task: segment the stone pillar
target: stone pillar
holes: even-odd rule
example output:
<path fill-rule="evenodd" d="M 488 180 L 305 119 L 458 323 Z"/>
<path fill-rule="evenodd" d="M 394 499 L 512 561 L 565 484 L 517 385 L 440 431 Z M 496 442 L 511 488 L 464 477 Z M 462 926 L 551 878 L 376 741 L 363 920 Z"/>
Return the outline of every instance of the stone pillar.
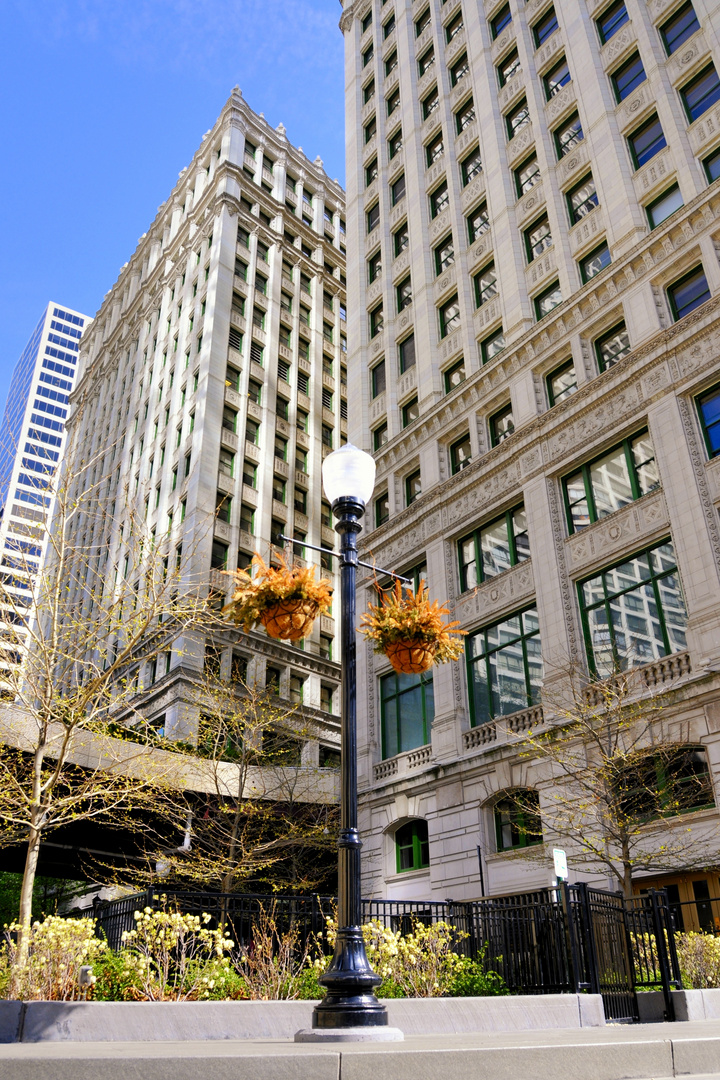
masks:
<path fill-rule="evenodd" d="M 717 513 L 709 488 L 705 468 L 705 453 L 701 446 L 698 428 L 692 405 L 686 398 L 667 395 L 648 409 L 648 422 L 658 464 L 671 525 L 671 533 L 688 613 L 688 642 L 694 670 L 709 668 L 717 670 L 720 666 L 720 627 L 717 616 L 720 599 L 720 531 Z"/>

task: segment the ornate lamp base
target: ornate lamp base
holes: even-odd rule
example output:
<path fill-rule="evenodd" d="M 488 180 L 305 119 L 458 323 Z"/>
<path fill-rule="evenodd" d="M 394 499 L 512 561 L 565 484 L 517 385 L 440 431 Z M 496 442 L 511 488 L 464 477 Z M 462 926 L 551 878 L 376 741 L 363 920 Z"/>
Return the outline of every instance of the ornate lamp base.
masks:
<path fill-rule="evenodd" d="M 297 1032 L 294 1037 L 294 1042 L 371 1042 L 400 1041 L 404 1040 L 404 1034 L 399 1028 L 384 1026 L 364 1026 L 360 1027 L 322 1028 L 303 1029 Z"/>

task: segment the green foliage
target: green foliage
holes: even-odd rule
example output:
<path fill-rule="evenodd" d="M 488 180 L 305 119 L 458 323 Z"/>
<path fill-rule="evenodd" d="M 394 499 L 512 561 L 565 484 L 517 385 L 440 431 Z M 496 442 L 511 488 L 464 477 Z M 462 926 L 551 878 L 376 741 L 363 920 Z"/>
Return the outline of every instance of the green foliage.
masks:
<path fill-rule="evenodd" d="M 57 913 L 58 906 L 67 902 L 87 889 L 87 883 L 37 875 L 33 889 L 32 918 L 37 919 L 44 915 Z M 22 873 L 1 872 L 0 877 L 0 926 L 14 922 L 18 919 L 22 878 Z"/>
<path fill-rule="evenodd" d="M 401 581 L 396 581 L 394 588 L 380 594 L 380 601 L 377 605 L 369 604 L 367 612 L 362 614 L 360 630 L 374 644 L 374 652 L 383 653 L 389 645 L 402 641 L 424 642 L 434 648 L 434 663 L 442 663 L 459 659 L 463 651 L 462 637 L 466 632 L 457 628 L 461 624 L 457 621 L 447 622 L 444 617 L 450 613 L 446 606 L 441 606 L 437 600 L 430 601 L 425 583 L 421 582 L 416 594 L 410 586 L 403 587 Z"/>
<path fill-rule="evenodd" d="M 128 967 L 122 954 L 115 953 L 108 949 L 92 962 L 93 974 L 96 978 L 92 996 L 94 1000 L 103 1001 L 119 1001 L 138 1000 L 140 989 L 138 981 Z"/>
<path fill-rule="evenodd" d="M 720 937 L 710 934 L 690 932 L 676 935 L 676 945 L 683 986 L 686 989 L 701 989 L 720 988 Z"/>
<path fill-rule="evenodd" d="M 453 997 L 478 997 L 508 995 L 509 991 L 502 977 L 498 972 L 486 969 L 484 965 L 484 950 L 482 955 L 475 960 L 464 958 L 458 967 L 448 989 L 449 995 Z"/>

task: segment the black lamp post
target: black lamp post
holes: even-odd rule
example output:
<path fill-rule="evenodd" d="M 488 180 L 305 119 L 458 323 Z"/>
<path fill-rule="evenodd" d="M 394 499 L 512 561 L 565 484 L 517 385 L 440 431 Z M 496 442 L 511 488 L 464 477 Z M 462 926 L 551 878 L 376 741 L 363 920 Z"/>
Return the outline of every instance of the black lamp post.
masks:
<path fill-rule="evenodd" d="M 318 979 L 326 990 L 326 998 L 313 1008 L 313 1031 L 299 1032 L 295 1039 L 303 1041 L 329 1039 L 402 1039 L 402 1032 L 388 1026 L 387 1008 L 376 998 L 375 991 L 382 978 L 373 972 L 367 957 L 362 932 L 361 895 L 361 844 L 358 828 L 356 697 L 356 579 L 358 562 L 357 537 L 362 528 L 360 520 L 374 488 L 375 462 L 370 455 L 348 444 L 329 455 L 323 463 L 323 486 L 337 521 L 335 528 L 340 536 L 341 657 L 342 677 L 340 832 L 338 846 L 338 927 L 334 954 L 328 970 Z"/>

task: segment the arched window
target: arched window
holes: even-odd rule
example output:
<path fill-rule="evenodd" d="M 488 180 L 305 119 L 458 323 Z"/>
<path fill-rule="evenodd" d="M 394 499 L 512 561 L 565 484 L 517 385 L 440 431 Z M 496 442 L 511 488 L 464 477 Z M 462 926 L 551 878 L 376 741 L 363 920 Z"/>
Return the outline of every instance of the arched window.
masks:
<path fill-rule="evenodd" d="M 495 804 L 494 810 L 497 850 L 502 851 L 517 849 L 542 843 L 542 828 L 539 810 L 539 797 L 537 792 L 531 789 L 516 789 L 505 793 Z"/>
<path fill-rule="evenodd" d="M 715 801 L 704 748 L 696 746 L 670 745 L 639 753 L 617 779 L 617 790 L 621 813 L 634 820 L 646 820 L 715 806 Z"/>
<path fill-rule="evenodd" d="M 395 834 L 397 873 L 427 868 L 429 865 L 428 823 L 423 819 L 414 819 L 399 828 Z"/>

